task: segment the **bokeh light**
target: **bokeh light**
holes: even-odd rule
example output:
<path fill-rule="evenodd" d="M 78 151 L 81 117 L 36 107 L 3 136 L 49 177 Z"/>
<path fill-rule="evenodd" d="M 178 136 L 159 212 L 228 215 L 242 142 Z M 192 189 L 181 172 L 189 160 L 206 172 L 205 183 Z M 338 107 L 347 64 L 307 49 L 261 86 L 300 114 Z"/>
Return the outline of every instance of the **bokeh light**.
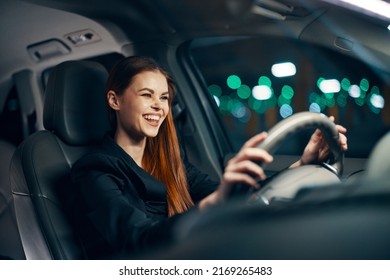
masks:
<path fill-rule="evenodd" d="M 281 106 L 279 111 L 282 118 L 286 118 L 292 115 L 293 113 L 293 109 L 289 104 L 285 104 Z"/>
<path fill-rule="evenodd" d="M 262 85 L 270 87 L 272 86 L 272 83 L 270 78 L 266 76 L 263 76 L 259 77 L 258 81 L 258 85 L 262 86 L 260 85 Z"/>
<path fill-rule="evenodd" d="M 245 99 L 249 98 L 251 94 L 251 90 L 249 86 L 247 85 L 241 85 L 237 90 L 237 94 L 241 99 Z"/>
<path fill-rule="evenodd" d="M 220 86 L 215 84 L 211 84 L 213 85 L 208 86 L 208 92 L 212 95 L 218 97 L 220 97 L 222 94 L 222 90 Z"/>
<path fill-rule="evenodd" d="M 284 77 L 294 76 L 296 73 L 296 67 L 293 63 L 289 62 L 285 62 L 283 63 L 279 63 L 272 65 L 271 70 L 271 71 L 274 76 L 279 78 Z"/>
<path fill-rule="evenodd" d="M 349 90 L 348 92 L 351 97 L 356 98 L 360 97 L 361 91 L 360 87 L 356 85 L 351 85 Z"/>
<path fill-rule="evenodd" d="M 227 79 L 227 83 L 228 87 L 235 90 L 239 88 L 241 85 L 241 79 L 236 75 L 230 75 Z"/>
<path fill-rule="evenodd" d="M 273 93 L 271 88 L 269 86 L 263 85 L 257 85 L 259 86 L 255 86 L 252 90 L 252 94 L 255 99 L 260 100 L 267 100 L 271 98 Z"/>
<path fill-rule="evenodd" d="M 319 86 L 320 90 L 324 93 L 336 93 L 340 91 L 341 87 L 341 86 L 340 82 L 336 79 L 327 79 L 329 80 L 323 79 L 319 84 Z"/>

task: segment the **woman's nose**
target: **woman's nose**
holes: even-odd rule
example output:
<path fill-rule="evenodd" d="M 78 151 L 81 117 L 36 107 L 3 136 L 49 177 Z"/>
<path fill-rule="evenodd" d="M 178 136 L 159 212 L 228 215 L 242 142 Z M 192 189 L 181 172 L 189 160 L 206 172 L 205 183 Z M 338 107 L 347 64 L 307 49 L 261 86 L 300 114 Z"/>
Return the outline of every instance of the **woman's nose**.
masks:
<path fill-rule="evenodd" d="M 162 100 L 158 99 L 160 98 L 156 98 L 153 100 L 152 107 L 156 109 L 161 109 L 162 107 Z"/>

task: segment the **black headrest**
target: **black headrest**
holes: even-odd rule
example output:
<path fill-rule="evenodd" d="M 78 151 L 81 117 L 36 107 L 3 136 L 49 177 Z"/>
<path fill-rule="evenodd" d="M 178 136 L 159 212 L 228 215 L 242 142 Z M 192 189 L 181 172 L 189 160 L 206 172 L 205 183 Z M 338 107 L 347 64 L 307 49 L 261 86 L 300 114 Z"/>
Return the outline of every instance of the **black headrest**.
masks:
<path fill-rule="evenodd" d="M 109 116 L 105 95 L 104 86 L 108 76 L 107 70 L 100 64 L 96 62 L 86 61 L 68 61 L 60 64 L 53 68 L 50 74 L 45 94 L 43 119 L 45 128 L 55 133 L 61 140 L 70 145 L 83 145 L 99 141 L 110 128 Z"/>

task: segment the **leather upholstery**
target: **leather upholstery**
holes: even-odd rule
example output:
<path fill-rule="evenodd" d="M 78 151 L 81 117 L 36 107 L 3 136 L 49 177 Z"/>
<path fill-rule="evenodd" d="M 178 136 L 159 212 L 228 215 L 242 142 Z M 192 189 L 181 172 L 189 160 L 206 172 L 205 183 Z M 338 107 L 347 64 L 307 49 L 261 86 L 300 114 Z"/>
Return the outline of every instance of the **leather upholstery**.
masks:
<path fill-rule="evenodd" d="M 44 106 L 44 125 L 47 130 L 54 131 L 60 139 L 70 145 L 81 145 L 88 144 L 100 139 L 109 125 L 108 112 L 105 99 L 102 95 L 107 74 L 106 70 L 102 66 L 98 68 L 96 64 L 89 62 L 65 62 L 54 69 L 48 81 Z"/>
<path fill-rule="evenodd" d="M 15 221 L 15 217 L 13 199 L 9 181 L 9 169 L 12 156 L 15 150 L 15 146 L 8 142 L 0 139 L 0 230 L 0 259 L 23 259 L 25 258 L 18 232 L 18 229 Z"/>
<path fill-rule="evenodd" d="M 51 72 L 45 94 L 44 113 L 44 125 L 46 130 L 40 131 L 27 138 L 17 149 L 12 160 L 10 173 L 12 189 L 14 196 L 16 215 L 22 242 L 27 259 L 84 259 L 82 247 L 74 233 L 63 205 L 72 205 L 67 199 L 66 193 L 71 190 L 70 173 L 73 164 L 92 147 L 94 143 L 100 140 L 109 129 L 108 109 L 105 103 L 104 85 L 108 75 L 104 67 L 96 62 L 84 61 L 69 61 L 58 65 Z"/>
<path fill-rule="evenodd" d="M 390 173 L 390 163 L 389 158 L 390 152 L 390 132 L 387 132 L 376 145 L 370 155 L 367 165 L 367 178 L 372 179 L 379 178 L 384 180 L 388 180 L 388 177 Z"/>

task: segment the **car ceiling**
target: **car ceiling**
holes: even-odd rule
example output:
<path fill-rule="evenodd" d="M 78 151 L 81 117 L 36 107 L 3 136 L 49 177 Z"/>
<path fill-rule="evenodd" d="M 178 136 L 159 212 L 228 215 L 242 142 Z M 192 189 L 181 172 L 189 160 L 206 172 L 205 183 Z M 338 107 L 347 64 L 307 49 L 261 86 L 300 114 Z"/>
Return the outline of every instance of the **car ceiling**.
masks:
<path fill-rule="evenodd" d="M 260 34 L 275 36 L 287 36 L 322 45 L 364 60 L 374 66 L 389 73 L 390 61 L 388 53 L 390 38 L 386 23 L 361 15 L 353 17 L 354 12 L 350 12 L 350 16 L 341 16 L 339 8 L 319 0 L 288 0 L 278 1 L 295 8 L 291 11 L 279 11 L 265 7 L 272 12 L 267 16 L 257 10 L 260 0 L 216 0 L 212 1 L 196 0 L 136 0 L 131 1 L 117 0 L 106 1 L 102 0 L 2 0 L 0 4 L 1 36 L 6 44 L 1 44 L 0 49 L 2 54 L 0 68 L 0 92 L 4 92 L 10 85 L 12 74 L 23 69 L 32 69 L 39 71 L 66 59 L 74 59 L 111 52 L 121 52 L 124 46 L 137 41 L 162 40 L 170 44 L 178 44 L 191 38 L 213 36 L 251 35 Z M 63 57 L 36 62 L 27 51 L 27 47 L 51 39 L 59 39 L 69 45 L 70 53 Z M 66 34 L 89 28 L 96 32 L 100 38 L 98 42 L 80 47 L 74 46 L 66 40 Z M 340 43 L 334 43 L 338 37 Z"/>

